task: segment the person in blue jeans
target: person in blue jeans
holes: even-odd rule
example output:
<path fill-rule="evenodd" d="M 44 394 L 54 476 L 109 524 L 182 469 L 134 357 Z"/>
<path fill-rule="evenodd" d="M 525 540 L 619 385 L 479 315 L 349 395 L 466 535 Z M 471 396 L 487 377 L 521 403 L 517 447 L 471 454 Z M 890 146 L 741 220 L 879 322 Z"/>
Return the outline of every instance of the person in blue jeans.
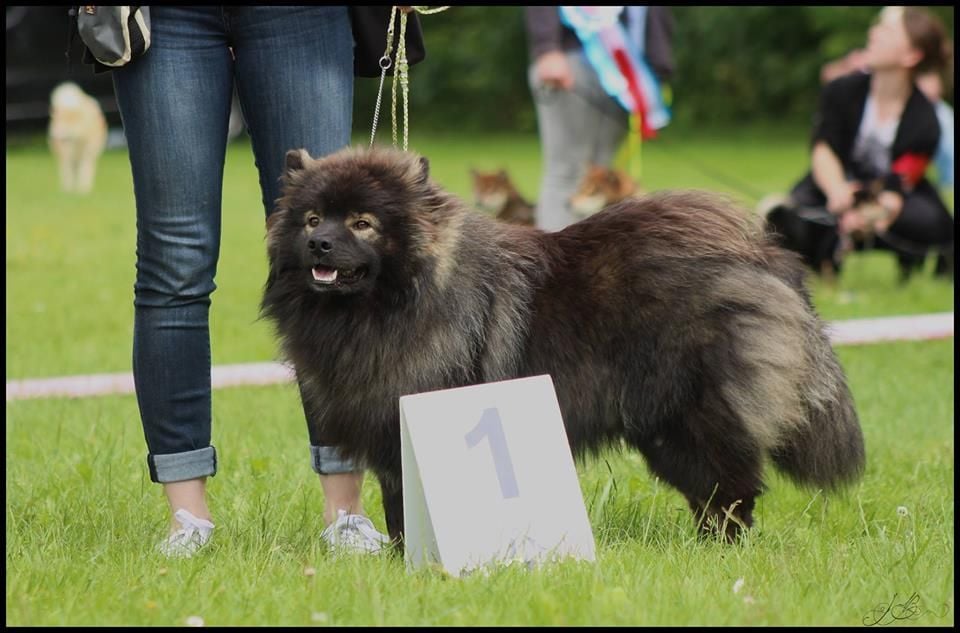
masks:
<path fill-rule="evenodd" d="M 151 480 L 162 484 L 172 515 L 170 535 L 161 543 L 161 551 L 172 556 L 190 556 L 210 539 L 214 526 L 205 496 L 206 478 L 217 473 L 217 453 L 211 442 L 211 358 L 208 316 L 220 245 L 222 183 L 232 92 L 236 88 L 251 140 L 267 216 L 280 196 L 280 178 L 286 150 L 304 147 L 313 157 L 331 153 L 350 143 L 354 75 L 353 36 L 346 6 L 152 6 L 151 47 L 141 58 L 113 71 L 114 87 L 129 149 L 136 202 L 137 230 L 133 370 Z M 319 474 L 325 497 L 325 538 L 333 544 L 361 551 L 378 551 L 387 540 L 363 514 L 360 495 L 364 472 L 309 430 L 313 469 Z"/>

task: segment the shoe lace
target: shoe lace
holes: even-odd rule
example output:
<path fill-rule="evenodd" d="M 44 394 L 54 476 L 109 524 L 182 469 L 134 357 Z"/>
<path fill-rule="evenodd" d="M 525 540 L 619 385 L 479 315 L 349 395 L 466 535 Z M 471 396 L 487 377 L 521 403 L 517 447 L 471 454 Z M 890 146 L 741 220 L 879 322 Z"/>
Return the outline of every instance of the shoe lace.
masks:
<path fill-rule="evenodd" d="M 212 535 L 214 524 L 210 521 L 198 518 L 182 508 L 174 512 L 174 517 L 182 526 L 173 532 L 159 544 L 159 549 L 164 555 L 172 557 L 190 557 L 208 541 Z"/>
<path fill-rule="evenodd" d="M 174 514 L 174 518 L 181 524 L 181 528 L 174 532 L 170 537 L 171 542 L 188 541 L 195 538 L 202 544 L 206 539 L 210 532 L 214 527 L 213 523 L 195 516 L 185 509 L 178 509 Z"/>
<path fill-rule="evenodd" d="M 355 529 L 361 533 L 367 539 L 373 541 L 381 545 L 387 543 L 389 539 L 383 534 L 378 531 L 367 517 L 360 515 L 352 515 L 347 518 L 347 522 Z"/>

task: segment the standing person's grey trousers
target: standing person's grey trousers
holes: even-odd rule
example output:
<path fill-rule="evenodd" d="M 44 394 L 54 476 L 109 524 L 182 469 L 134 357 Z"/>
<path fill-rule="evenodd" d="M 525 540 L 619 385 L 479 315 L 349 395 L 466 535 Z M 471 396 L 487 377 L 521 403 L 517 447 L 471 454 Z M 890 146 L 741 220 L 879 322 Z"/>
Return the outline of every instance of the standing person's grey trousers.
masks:
<path fill-rule="evenodd" d="M 528 70 L 528 79 L 536 107 L 543 159 L 543 175 L 536 211 L 536 227 L 550 231 L 559 230 L 580 219 L 571 213 L 569 198 L 576 190 L 589 162 L 608 167 L 628 130 L 628 116 L 625 110 L 605 92 L 582 50 L 565 51 L 575 82 L 571 91 L 546 86 L 536 80 L 533 63 Z"/>

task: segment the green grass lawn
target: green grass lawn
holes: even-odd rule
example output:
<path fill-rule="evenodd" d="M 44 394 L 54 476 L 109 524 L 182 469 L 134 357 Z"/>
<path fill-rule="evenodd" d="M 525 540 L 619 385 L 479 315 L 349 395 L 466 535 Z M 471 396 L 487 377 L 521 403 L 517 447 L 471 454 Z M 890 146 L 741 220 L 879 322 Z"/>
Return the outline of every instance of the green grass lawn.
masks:
<path fill-rule="evenodd" d="M 401 561 L 391 557 L 337 558 L 327 552 L 320 541 L 322 493 L 308 462 L 307 439 L 295 388 L 289 385 L 219 390 L 214 395 L 213 442 L 220 456 L 220 472 L 208 486 L 217 527 L 214 545 L 196 559 L 170 562 L 152 551 L 168 520 L 159 488 L 149 481 L 136 401 L 133 396 L 7 402 L 6 624 L 11 625 L 182 625 L 193 615 L 210 625 L 744 624 L 860 625 L 875 605 L 919 595 L 913 625 L 950 625 L 954 623 L 953 340 L 838 348 L 860 412 L 868 454 L 865 478 L 843 494 L 830 495 L 799 489 L 771 471 L 756 512 L 757 528 L 738 547 L 696 540 L 683 497 L 649 475 L 639 457 L 626 451 L 587 462 L 578 470 L 599 551 L 596 565 L 569 562 L 531 573 L 512 568 L 455 581 L 431 570 L 407 574 Z M 57 192 L 54 162 L 43 146 L 25 144 L 7 149 L 7 379 L 130 371 L 135 228 L 132 186 L 125 150 L 109 151 L 102 160 L 94 195 L 76 199 Z M 222 250 L 211 315 L 213 361 L 217 364 L 272 360 L 277 352 L 268 325 L 256 318 L 266 268 L 259 187 L 248 143 L 231 144 L 225 172 Z M 785 190 L 805 167 L 805 130 L 754 129 L 699 135 L 677 133 L 643 146 L 645 188 L 694 187 L 739 193 L 704 173 L 702 165 L 727 173 L 758 191 Z M 870 252 L 850 260 L 837 289 L 812 282 L 817 309 L 828 319 L 952 311 L 954 287 L 925 273 L 898 287 L 892 257 Z M 466 138 L 413 135 L 410 145 L 430 158 L 433 178 L 454 192 L 469 197 L 469 168 L 507 167 L 525 194 L 535 199 L 540 180 L 537 138 L 496 135 Z M 377 527 L 384 528 L 378 485 L 368 476 L 363 499 Z"/>
<path fill-rule="evenodd" d="M 14 378 L 129 371 L 131 364 L 135 246 L 135 214 L 130 168 L 125 150 L 109 151 L 102 160 L 94 193 L 87 197 L 73 197 L 58 191 L 54 161 L 42 144 L 8 150 L 6 168 L 7 376 Z M 266 272 L 263 214 L 257 176 L 248 142 L 231 144 L 225 167 L 221 254 L 211 310 L 212 361 L 218 364 L 274 359 L 276 347 L 267 323 L 258 320 L 258 304 Z M 642 149 L 644 186 L 648 189 L 694 187 L 714 189 L 738 196 L 737 192 L 703 173 L 701 165 L 729 174 L 762 192 L 786 190 L 805 167 L 805 132 L 793 130 L 750 130 L 697 137 L 663 135 L 662 142 L 647 142 Z M 820 312 L 827 319 L 949 311 L 953 305 L 953 286 L 924 273 L 898 288 L 895 260 L 887 253 L 869 253 L 851 258 L 840 284 L 833 289 L 812 281 Z M 508 168 L 523 193 L 535 200 L 539 187 L 540 161 L 537 138 L 497 135 L 453 139 L 414 136 L 410 146 L 430 157 L 432 177 L 453 192 L 470 200 L 470 168 Z M 389 132 L 383 129 L 381 139 L 389 143 Z"/>

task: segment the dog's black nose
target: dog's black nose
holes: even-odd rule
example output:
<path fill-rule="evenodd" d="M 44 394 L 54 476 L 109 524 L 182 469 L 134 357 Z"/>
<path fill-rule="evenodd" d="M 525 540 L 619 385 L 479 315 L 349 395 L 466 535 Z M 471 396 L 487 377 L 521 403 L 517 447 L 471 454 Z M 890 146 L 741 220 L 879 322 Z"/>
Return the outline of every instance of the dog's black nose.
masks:
<path fill-rule="evenodd" d="M 329 253 L 333 247 L 333 243 L 325 239 L 310 239 L 308 242 L 308 248 L 313 252 L 319 251 L 321 253 Z"/>

